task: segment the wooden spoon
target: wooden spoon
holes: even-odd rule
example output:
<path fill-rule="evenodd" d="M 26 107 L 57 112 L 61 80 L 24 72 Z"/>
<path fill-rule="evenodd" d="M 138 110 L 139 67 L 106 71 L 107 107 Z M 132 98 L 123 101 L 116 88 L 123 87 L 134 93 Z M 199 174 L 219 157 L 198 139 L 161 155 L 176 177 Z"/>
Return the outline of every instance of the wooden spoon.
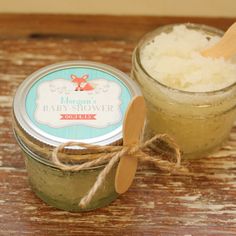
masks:
<path fill-rule="evenodd" d="M 219 42 L 210 48 L 203 50 L 201 53 L 203 56 L 208 57 L 214 58 L 223 57 L 226 59 L 230 58 L 235 55 L 236 55 L 236 21 L 234 24 L 230 26 L 223 36 Z"/>
<path fill-rule="evenodd" d="M 123 124 L 123 145 L 126 146 L 134 145 L 140 142 L 140 137 L 142 133 L 146 116 L 146 110 L 144 98 L 141 96 L 135 96 L 129 105 L 127 110 L 125 116 Z M 115 188 L 117 193 L 121 194 L 127 191 L 130 186 L 131 185 L 136 172 L 138 162 L 137 157 L 127 155 L 121 158 L 119 163 L 117 169 L 115 180 Z"/>

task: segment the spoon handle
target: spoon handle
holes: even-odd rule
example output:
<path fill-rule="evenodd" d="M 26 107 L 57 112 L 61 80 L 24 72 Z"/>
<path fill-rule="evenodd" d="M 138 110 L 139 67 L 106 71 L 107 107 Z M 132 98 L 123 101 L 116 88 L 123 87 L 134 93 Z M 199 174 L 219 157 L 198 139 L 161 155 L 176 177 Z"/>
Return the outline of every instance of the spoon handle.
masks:
<path fill-rule="evenodd" d="M 123 146 L 129 146 L 137 144 L 140 142 L 140 137 L 142 133 L 146 116 L 146 110 L 144 98 L 141 96 L 137 96 L 132 100 L 127 109 L 123 124 Z M 117 193 L 121 194 L 128 190 L 129 186 L 131 185 L 136 172 L 137 166 L 137 161 L 138 163 L 137 157 L 128 155 L 121 157 L 120 161 L 118 165 L 115 180 L 115 188 Z"/>
<path fill-rule="evenodd" d="M 201 54 L 206 57 L 217 58 L 222 57 L 226 59 L 228 59 L 235 55 L 236 55 L 236 22 L 232 25 L 231 25 L 225 33 L 224 35 L 218 43 L 211 47 L 202 51 Z"/>

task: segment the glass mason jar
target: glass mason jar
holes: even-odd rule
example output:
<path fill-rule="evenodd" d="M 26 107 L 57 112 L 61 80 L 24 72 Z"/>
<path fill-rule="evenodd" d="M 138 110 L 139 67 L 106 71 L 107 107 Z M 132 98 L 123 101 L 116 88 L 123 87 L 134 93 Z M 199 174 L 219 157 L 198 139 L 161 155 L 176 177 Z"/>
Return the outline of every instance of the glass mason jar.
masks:
<path fill-rule="evenodd" d="M 37 155 L 37 151 L 32 152 L 28 146 L 21 139 L 15 132 L 15 137 L 23 152 L 25 159 L 25 163 L 28 175 L 29 184 L 36 195 L 45 202 L 50 205 L 60 209 L 72 212 L 87 211 L 106 206 L 113 201 L 120 195 L 116 193 L 114 185 L 116 170 L 116 164 L 112 169 L 107 176 L 106 180 L 103 182 L 103 186 L 97 192 L 90 203 L 84 208 L 79 207 L 79 202 L 88 192 L 92 187 L 98 176 L 105 166 L 103 165 L 85 169 L 80 171 L 64 171 L 60 169 L 43 156 Z M 50 151 L 47 155 L 51 155 Z"/>
<path fill-rule="evenodd" d="M 146 100 L 148 111 L 147 117 L 146 138 L 157 133 L 166 133 L 172 136 L 176 141 L 180 147 L 185 158 L 194 158 L 203 156 L 220 147 L 223 141 L 227 139 L 236 116 L 236 83 L 220 90 L 205 92 L 190 92 L 172 88 L 163 84 L 149 74 L 142 65 L 140 57 L 142 48 L 156 36 L 163 32 L 171 32 L 175 25 L 166 25 L 155 30 L 147 34 L 142 38 L 133 52 L 132 65 L 132 77 L 140 86 L 143 94 Z M 192 24 L 185 24 L 187 28 L 202 31 L 208 35 L 217 35 L 222 36 L 223 32 L 218 29 L 204 25 Z"/>
<path fill-rule="evenodd" d="M 75 141 L 99 145 L 116 145 L 122 143 L 122 129 L 124 116 L 129 103 L 133 97 L 141 94 L 137 84 L 122 72 L 110 66 L 99 63 L 87 61 L 70 61 L 55 64 L 45 67 L 33 73 L 24 80 L 17 90 L 14 98 L 12 115 L 13 125 L 13 129 L 16 139 L 24 154 L 28 178 L 33 191 L 45 202 L 57 208 L 73 212 L 86 211 L 105 206 L 118 197 L 114 185 L 116 169 L 117 169 L 115 164 L 100 188 L 87 206 L 84 208 L 79 207 L 80 200 L 87 194 L 94 184 L 99 174 L 104 168 L 107 163 L 77 171 L 62 170 L 51 161 L 52 151 L 61 144 L 70 141 Z M 96 155 L 94 151 L 76 147 L 66 147 L 60 155 L 64 164 L 73 165 L 80 164 L 94 159 Z"/>

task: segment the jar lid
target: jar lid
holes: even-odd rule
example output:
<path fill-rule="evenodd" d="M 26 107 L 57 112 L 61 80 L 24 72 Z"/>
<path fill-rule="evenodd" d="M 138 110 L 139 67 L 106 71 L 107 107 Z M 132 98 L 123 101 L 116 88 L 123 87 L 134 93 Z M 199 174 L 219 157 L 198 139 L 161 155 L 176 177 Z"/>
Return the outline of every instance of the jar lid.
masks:
<path fill-rule="evenodd" d="M 142 94 L 135 82 L 122 72 L 110 66 L 99 63 L 87 61 L 69 61 L 51 65 L 43 68 L 30 75 L 19 87 L 14 97 L 13 110 L 16 122 L 27 135 L 35 139 L 40 143 L 55 147 L 62 143 L 74 140 L 81 142 L 103 145 L 107 145 L 116 142 L 122 138 L 122 125 L 126 109 L 132 97 Z"/>

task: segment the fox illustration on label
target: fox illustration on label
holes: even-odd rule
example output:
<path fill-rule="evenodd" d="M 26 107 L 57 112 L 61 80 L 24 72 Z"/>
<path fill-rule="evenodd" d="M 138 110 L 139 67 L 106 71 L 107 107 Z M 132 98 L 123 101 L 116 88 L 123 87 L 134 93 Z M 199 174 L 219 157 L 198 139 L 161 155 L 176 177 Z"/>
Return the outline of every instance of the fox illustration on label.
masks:
<path fill-rule="evenodd" d="M 89 91 L 94 90 L 93 86 L 88 82 L 87 81 L 87 80 L 89 76 L 86 74 L 81 77 L 77 77 L 77 76 L 72 74 L 71 76 L 72 82 L 77 84 L 77 88 L 76 86 L 75 91 Z"/>

